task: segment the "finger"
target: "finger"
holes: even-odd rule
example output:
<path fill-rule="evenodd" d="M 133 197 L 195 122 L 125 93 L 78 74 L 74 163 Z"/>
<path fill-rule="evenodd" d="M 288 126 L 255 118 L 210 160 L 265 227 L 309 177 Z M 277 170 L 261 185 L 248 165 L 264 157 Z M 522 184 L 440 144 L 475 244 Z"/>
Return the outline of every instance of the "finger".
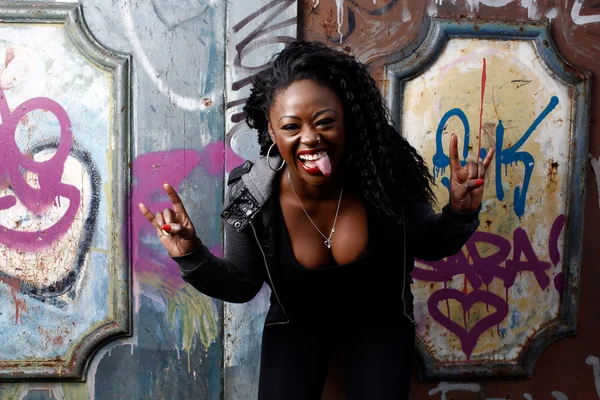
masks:
<path fill-rule="evenodd" d="M 175 214 L 171 209 L 167 208 L 165 208 L 163 212 L 163 216 L 164 218 L 165 224 L 169 224 L 175 221 L 176 220 L 175 215 Z"/>
<path fill-rule="evenodd" d="M 467 164 L 468 179 L 474 179 L 478 177 L 478 165 L 476 162 L 472 161 Z"/>
<path fill-rule="evenodd" d="M 160 212 L 156 212 L 155 215 L 155 219 L 158 227 L 162 227 L 165 223 L 165 221 L 162 213 Z"/>
<path fill-rule="evenodd" d="M 468 189 L 467 192 L 478 188 L 483 186 L 485 184 L 485 180 L 483 179 L 474 179 L 466 182 L 466 188 Z"/>
<path fill-rule="evenodd" d="M 483 162 L 479 161 L 477 165 L 478 166 L 477 177 L 478 178 L 483 179 L 485 176 L 486 171 L 486 167 L 484 166 Z"/>
<path fill-rule="evenodd" d="M 185 228 L 180 224 L 176 223 L 167 223 L 161 226 L 162 230 L 166 232 L 171 235 L 175 235 L 179 234 L 183 232 Z"/>
<path fill-rule="evenodd" d="M 154 227 L 158 229 L 159 227 L 158 223 L 156 222 L 154 214 L 142 203 L 139 203 L 138 206 L 140 210 L 145 217 Z"/>
<path fill-rule="evenodd" d="M 168 196 L 173 206 L 173 208 L 176 214 L 178 214 L 182 213 L 187 215 L 185 209 L 181 200 L 179 196 L 173 187 L 166 182 L 164 184 L 164 189 Z"/>
<path fill-rule="evenodd" d="M 483 164 L 486 169 L 490 165 L 495 153 L 495 148 L 491 148 L 487 154 L 485 160 L 484 158 Z"/>
<path fill-rule="evenodd" d="M 170 235 L 170 231 L 171 229 L 170 225 L 165 223 L 165 219 L 163 213 L 159 212 L 158 211 L 155 215 L 155 219 L 157 224 L 157 234 L 159 237 L 168 236 Z"/>
<path fill-rule="evenodd" d="M 461 167 L 460 166 L 458 154 L 458 140 L 457 135 L 453 133 L 451 136 L 450 143 L 450 163 L 451 171 L 455 171 L 460 169 Z"/>
<path fill-rule="evenodd" d="M 456 200 L 460 202 L 464 200 L 469 194 L 471 192 L 483 186 L 485 182 L 483 179 L 471 179 L 462 184 L 457 187 L 453 194 L 453 196 Z"/>

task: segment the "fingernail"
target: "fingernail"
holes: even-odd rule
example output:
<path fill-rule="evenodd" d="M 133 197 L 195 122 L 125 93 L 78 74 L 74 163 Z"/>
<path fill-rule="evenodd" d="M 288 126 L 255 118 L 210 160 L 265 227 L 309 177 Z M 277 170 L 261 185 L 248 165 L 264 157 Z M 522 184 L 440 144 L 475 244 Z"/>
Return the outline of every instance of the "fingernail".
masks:
<path fill-rule="evenodd" d="M 165 224 L 162 226 L 162 230 L 167 231 L 165 232 L 170 232 L 172 228 L 171 225 L 167 224 Z"/>
<path fill-rule="evenodd" d="M 485 181 L 483 180 L 485 179 L 476 179 L 475 182 L 476 185 L 479 186 L 483 185 Z"/>

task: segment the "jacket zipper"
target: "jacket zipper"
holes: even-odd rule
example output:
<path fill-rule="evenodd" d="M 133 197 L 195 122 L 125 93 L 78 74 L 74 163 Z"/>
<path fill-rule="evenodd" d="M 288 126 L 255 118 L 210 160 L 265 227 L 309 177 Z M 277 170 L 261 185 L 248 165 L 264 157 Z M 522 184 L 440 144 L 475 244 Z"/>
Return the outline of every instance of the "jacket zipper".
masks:
<path fill-rule="evenodd" d="M 256 241 L 263 257 L 264 262 L 268 277 L 271 284 L 271 288 L 278 302 L 287 321 L 277 322 L 266 323 L 265 326 L 276 325 L 288 324 L 290 320 L 286 313 L 282 303 L 280 300 L 274 285 L 273 279 L 272 279 L 265 254 L 263 250 L 252 222 L 248 222 L 251 227 Z"/>

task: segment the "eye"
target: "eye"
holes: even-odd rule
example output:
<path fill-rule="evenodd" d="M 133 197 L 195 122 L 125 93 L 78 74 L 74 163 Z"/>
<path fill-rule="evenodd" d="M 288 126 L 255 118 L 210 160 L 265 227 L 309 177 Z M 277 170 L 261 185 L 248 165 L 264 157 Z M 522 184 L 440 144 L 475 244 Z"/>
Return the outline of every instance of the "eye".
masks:
<path fill-rule="evenodd" d="M 319 126 L 328 126 L 333 124 L 336 120 L 333 118 L 324 118 L 326 119 L 319 120 L 316 125 Z"/>
<path fill-rule="evenodd" d="M 298 130 L 299 129 L 299 125 L 295 124 L 286 124 L 280 129 L 288 131 Z"/>

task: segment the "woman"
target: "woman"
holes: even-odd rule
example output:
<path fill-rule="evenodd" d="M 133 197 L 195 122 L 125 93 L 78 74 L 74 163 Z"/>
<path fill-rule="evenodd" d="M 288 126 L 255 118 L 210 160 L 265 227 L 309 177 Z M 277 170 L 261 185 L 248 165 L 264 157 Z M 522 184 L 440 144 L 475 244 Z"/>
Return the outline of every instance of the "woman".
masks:
<path fill-rule="evenodd" d="M 224 212 L 226 239 L 225 258 L 214 257 L 201 242 L 176 192 L 167 183 L 164 187 L 174 206 L 154 215 L 141 203 L 140 209 L 154 226 L 164 247 L 179 265 L 184 279 L 204 294 L 229 302 L 251 301 L 265 282 L 271 287 L 271 303 L 263 333 L 259 399 L 320 399 L 334 347 L 340 349 L 344 357 L 346 393 L 349 399 L 408 399 L 414 354 L 414 328 L 409 274 L 416 258 L 437 259 L 457 253 L 477 227 L 485 173 L 494 155 L 491 149 L 483 162 L 459 165 L 456 135 L 450 141 L 451 174 L 449 202 L 438 215 L 433 212 L 432 178 L 421 156 L 388 124 L 388 116 L 380 92 L 364 66 L 350 56 L 317 43 L 297 41 L 287 46 L 274 60 L 270 67 L 256 75 L 245 109 L 248 126 L 257 130 L 262 156 L 231 171 L 228 181 L 228 200 Z"/>

